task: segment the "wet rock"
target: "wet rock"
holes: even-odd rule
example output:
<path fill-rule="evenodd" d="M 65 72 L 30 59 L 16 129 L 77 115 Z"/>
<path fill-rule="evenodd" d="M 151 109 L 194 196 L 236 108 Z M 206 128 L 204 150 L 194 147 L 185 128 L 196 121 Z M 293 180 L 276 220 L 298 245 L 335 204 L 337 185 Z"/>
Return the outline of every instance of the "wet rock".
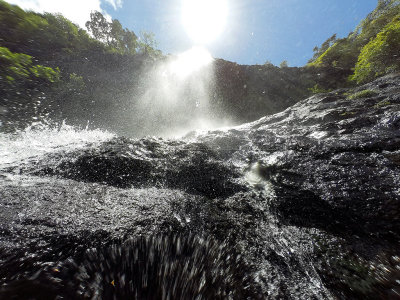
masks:
<path fill-rule="evenodd" d="M 43 161 L 39 162 L 38 165 L 49 165 L 31 172 L 37 175 L 56 175 L 81 181 L 100 183 L 122 188 L 137 187 L 162 186 L 181 189 L 193 193 L 203 195 L 210 198 L 227 197 L 246 188 L 235 181 L 241 175 L 234 167 L 221 161 L 217 154 L 209 148 L 196 143 L 186 144 L 171 142 L 144 140 L 137 141 L 125 139 L 115 139 L 102 145 L 100 149 L 88 149 L 81 152 L 67 153 L 61 153 L 48 157 Z"/>
<path fill-rule="evenodd" d="M 221 299 L 263 299 L 259 291 L 249 288 L 255 284 L 248 274 L 248 268 L 240 255 L 234 252 L 233 248 L 223 243 L 219 243 L 211 238 L 202 238 L 190 234 L 188 235 L 171 235 L 148 237 L 140 237 L 123 241 L 116 241 L 110 242 L 104 246 L 94 245 L 88 249 L 81 249 L 80 253 L 63 262 L 59 262 L 39 270 L 26 279 L 16 280 L 0 289 L 0 296 L 9 299 L 34 299 L 48 298 L 87 299 Z M 18 257 L 13 256 L 7 261 L 9 271 L 19 272 L 20 265 L 16 264 Z M 59 247 L 63 253 L 72 246 L 65 240 Z"/>
<path fill-rule="evenodd" d="M 256 298 L 313 299 L 395 297 L 398 293 L 398 264 L 400 233 L 400 95 L 400 75 L 391 75 L 355 89 L 344 89 L 314 96 L 299 102 L 281 113 L 230 129 L 192 134 L 181 140 L 114 138 L 98 146 L 88 145 L 75 150 L 61 148 L 47 154 L 0 168 L 4 180 L 0 182 L 1 266 L 20 266 L 12 274 L 4 267 L 0 277 L 5 293 L 23 286 L 29 289 L 49 277 L 48 266 L 61 265 L 72 271 L 55 280 L 65 287 L 69 277 L 72 285 L 66 288 L 73 293 L 99 293 L 106 298 L 113 298 L 114 285 L 135 268 L 144 276 L 147 266 L 124 264 L 124 257 L 132 257 L 138 247 L 160 253 L 160 249 L 167 250 L 166 261 L 176 263 L 171 270 L 179 279 L 165 284 L 164 278 L 151 275 L 161 295 L 187 296 L 202 286 L 197 271 L 204 269 L 221 275 L 209 277 L 218 281 L 219 291 L 204 286 L 204 299 L 230 297 L 223 291 L 232 290 L 232 299 Z M 176 234 L 188 237 L 188 233 L 195 235 L 185 241 L 190 256 L 182 258 L 174 254 L 178 241 L 173 238 L 168 240 L 166 248 L 157 242 Z M 200 267 L 193 269 L 196 280 L 191 283 L 180 267 L 186 262 Z M 227 262 L 216 268 L 196 259 L 202 256 Z M 119 291 L 121 296 L 144 289 L 136 283 Z M 83 272 L 72 263 L 87 265 L 88 281 L 81 281 Z M 66 246 L 62 236 L 81 237 Z M 240 254 L 242 258 L 238 263 L 228 258 L 230 253 Z M 157 271 L 165 265 L 161 253 Z M 211 240 L 203 245 L 200 239 L 204 235 Z M 179 290 L 186 293 L 184 287 L 189 287 L 188 294 L 172 294 Z M 20 257 L 11 259 L 9 253 L 20 253 Z M 121 273 L 112 263 L 123 264 Z M 375 93 L 358 93 L 372 89 Z M 135 239 L 134 245 L 127 241 Z"/>

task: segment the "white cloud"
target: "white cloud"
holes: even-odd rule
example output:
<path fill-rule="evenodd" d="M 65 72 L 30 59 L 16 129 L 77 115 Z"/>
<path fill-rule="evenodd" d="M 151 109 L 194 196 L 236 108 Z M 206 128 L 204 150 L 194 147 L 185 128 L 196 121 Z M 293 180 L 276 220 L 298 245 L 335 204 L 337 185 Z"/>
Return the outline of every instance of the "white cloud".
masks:
<path fill-rule="evenodd" d="M 106 0 L 106 2 L 110 4 L 115 10 L 122 7 L 122 4 L 123 0 Z"/>
<path fill-rule="evenodd" d="M 100 8 L 101 0 L 8 0 L 6 1 L 12 4 L 15 4 L 26 10 L 30 10 L 41 13 L 45 12 L 54 13 L 60 13 L 74 23 L 78 24 L 80 27 L 86 29 L 85 24 L 90 18 L 90 13 L 93 11 L 99 11 L 108 16 L 106 12 Z M 104 0 L 107 2 L 115 9 L 122 7 L 123 0 Z"/>

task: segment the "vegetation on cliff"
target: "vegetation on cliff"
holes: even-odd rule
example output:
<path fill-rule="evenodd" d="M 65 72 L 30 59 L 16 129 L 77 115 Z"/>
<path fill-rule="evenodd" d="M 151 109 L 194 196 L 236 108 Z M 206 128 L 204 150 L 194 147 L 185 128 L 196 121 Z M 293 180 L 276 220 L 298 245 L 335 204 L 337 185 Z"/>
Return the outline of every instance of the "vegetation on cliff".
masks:
<path fill-rule="evenodd" d="M 369 81 L 376 77 L 391 73 L 400 71 L 400 13 L 389 23 L 383 29 L 376 37 L 371 39 L 362 49 L 356 65 L 354 75 L 350 78 L 360 84 L 361 83 Z"/>
<path fill-rule="evenodd" d="M 318 82 L 319 86 L 325 89 L 329 89 L 368 82 L 376 78 L 399 70 L 400 66 L 400 60 L 398 55 L 400 52 L 400 0 L 379 0 L 376 9 L 370 13 L 347 38 L 337 39 L 336 35 L 332 36 L 319 47 L 314 47 L 314 56 L 306 67 L 316 71 L 323 75 Z"/>
<path fill-rule="evenodd" d="M 0 114 L 3 130 L 8 128 L 23 127 L 32 120 L 47 117 L 56 121 L 65 120 L 76 125 L 86 125 L 88 121 L 95 126 L 118 131 L 132 116 L 128 106 L 144 88 L 141 84 L 145 71 L 154 66 L 154 62 L 165 59 L 157 48 L 153 33 L 143 32 L 139 37 L 132 31 L 123 27 L 118 20 L 108 20 L 99 12 L 92 12 L 90 21 L 86 22 L 87 32 L 60 15 L 42 14 L 26 11 L 0 0 L 0 89 L 4 95 L 0 100 Z M 334 34 L 319 47 L 314 47 L 314 56 L 304 68 L 290 68 L 284 60 L 279 68 L 269 63 L 253 66 L 244 66 L 222 60 L 214 61 L 215 79 L 211 94 L 211 104 L 221 113 L 220 118 L 228 118 L 237 123 L 253 121 L 263 116 L 281 111 L 311 94 L 325 92 L 338 88 L 352 86 L 370 81 L 377 77 L 400 70 L 400 0 L 379 0 L 377 8 L 346 38 L 338 38 Z"/>
<path fill-rule="evenodd" d="M 128 95 L 138 78 L 142 67 L 161 56 L 161 52 L 155 49 L 155 41 L 151 33 L 143 33 L 139 39 L 134 32 L 123 28 L 117 20 L 108 21 L 98 12 L 93 13 L 87 25 L 89 33 L 71 22 L 61 15 L 41 14 L 23 10 L 4 1 L 0 0 L 0 89 L 4 95 L 0 100 L 2 130 L 10 130 L 23 127 L 31 121 L 39 118 L 48 117 L 54 120 L 69 120 L 72 124 L 83 125 L 90 121 L 98 126 L 111 110 L 117 110 L 118 100 Z"/>

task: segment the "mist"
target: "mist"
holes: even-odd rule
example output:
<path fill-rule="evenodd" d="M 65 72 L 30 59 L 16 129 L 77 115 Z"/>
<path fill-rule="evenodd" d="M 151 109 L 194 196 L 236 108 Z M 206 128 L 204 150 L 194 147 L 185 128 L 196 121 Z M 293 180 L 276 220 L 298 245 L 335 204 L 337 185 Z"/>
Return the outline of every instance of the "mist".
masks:
<path fill-rule="evenodd" d="M 216 100 L 215 87 L 215 76 L 213 59 L 206 49 L 198 47 L 193 48 L 176 56 L 170 56 L 156 63 L 144 71 L 141 77 L 138 92 L 132 96 L 129 105 L 131 105 L 131 126 L 129 130 L 133 136 L 139 137 L 148 136 L 154 136 L 170 138 L 182 136 L 193 130 L 208 130 L 230 125 L 229 119 L 221 119 L 215 105 Z"/>

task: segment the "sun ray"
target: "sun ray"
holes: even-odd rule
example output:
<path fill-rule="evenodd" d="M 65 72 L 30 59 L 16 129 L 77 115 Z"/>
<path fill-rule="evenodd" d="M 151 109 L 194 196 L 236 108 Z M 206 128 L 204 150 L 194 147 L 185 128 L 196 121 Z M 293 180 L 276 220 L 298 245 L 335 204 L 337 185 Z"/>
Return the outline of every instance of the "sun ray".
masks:
<path fill-rule="evenodd" d="M 213 41 L 222 33 L 226 26 L 228 11 L 228 5 L 227 0 L 183 0 L 182 15 L 182 21 L 186 31 L 193 41 L 200 44 L 207 44 Z"/>

